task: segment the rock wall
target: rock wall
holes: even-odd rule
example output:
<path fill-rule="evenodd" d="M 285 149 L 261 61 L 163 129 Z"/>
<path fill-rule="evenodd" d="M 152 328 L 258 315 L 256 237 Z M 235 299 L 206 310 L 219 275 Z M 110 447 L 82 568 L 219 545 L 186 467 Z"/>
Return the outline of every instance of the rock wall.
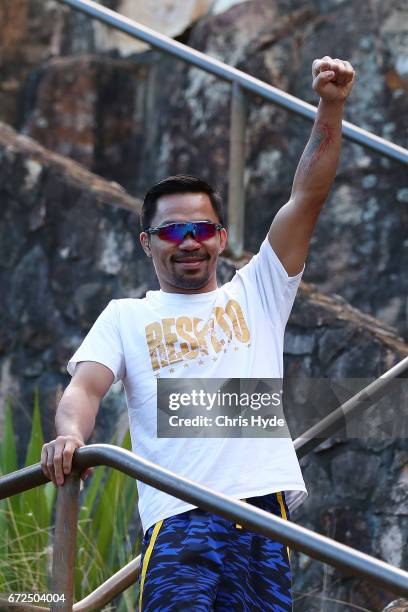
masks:
<path fill-rule="evenodd" d="M 2 315 L 0 321 L 0 432 L 4 413 L 5 399 L 10 395 L 17 424 L 20 451 L 27 446 L 33 402 L 33 392 L 36 387 L 40 388 L 45 430 L 48 439 L 53 431 L 54 410 L 61 391 L 67 384 L 66 361 L 80 341 L 83 331 L 89 327 L 101 310 L 100 305 L 108 300 L 110 295 L 139 295 L 145 290 L 151 274 L 136 245 L 139 228 L 138 217 L 139 202 L 125 193 L 119 185 L 108 183 L 67 158 L 46 151 L 31 140 L 17 135 L 10 127 L 0 124 L 0 197 L 3 212 L 0 222 L 0 281 L 2 300 Z M 109 429 L 107 423 L 115 424 L 116 412 L 122 404 L 122 399 L 102 416 L 102 429 Z M 126 263 L 127 270 L 118 275 Z"/>
<path fill-rule="evenodd" d="M 58 398 L 69 381 L 65 365 L 99 313 L 111 298 L 143 296 L 147 289 L 156 287 L 151 265 L 138 243 L 138 201 L 126 194 L 118 185 L 107 182 L 68 159 L 47 150 L 3 124 L 0 128 L 0 196 L 3 214 L 0 220 L 0 283 L 3 305 L 0 327 L 0 405 L 3 409 L 6 396 L 11 395 L 20 448 L 26 447 L 35 386 L 39 388 L 46 439 L 52 437 L 54 412 Z M 301 462 L 310 497 L 293 517 L 297 522 L 402 567 L 408 568 L 408 553 L 405 543 L 408 526 L 408 450 L 406 439 L 391 436 L 378 440 L 352 440 L 340 434 L 322 444 Z M 408 347 L 393 331 L 374 319 L 352 308 L 343 299 L 321 295 L 312 285 L 302 283 L 287 330 L 285 349 L 286 375 L 302 377 L 376 377 L 408 354 Z M 341 600 L 378 611 L 392 596 L 364 581 L 351 579 L 305 556 L 293 553 L 296 598 L 295 610 L 309 612 L 322 609 L 322 597 Z M 104 398 L 91 442 L 108 441 L 118 424 L 123 428 L 127 421 L 124 398 L 120 382 Z M 226 282 L 235 270 L 230 260 L 222 259 L 219 269 L 219 282 Z M 330 603 L 330 610 L 340 612 L 345 606 Z M 326 414 L 331 406 L 323 402 L 321 414 Z"/>
<path fill-rule="evenodd" d="M 24 110 L 16 101 L 23 103 L 21 96 L 26 80 L 32 81 L 35 77 L 36 70 L 42 63 L 58 56 L 93 52 L 106 53 L 111 51 L 126 56 L 146 50 L 148 46 L 144 43 L 109 27 L 76 11 L 56 0 L 2 0 L 0 7 L 0 70 L 2 77 L 0 84 L 0 120 L 17 125 Z M 98 3 L 118 12 L 125 17 L 129 18 L 169 36 L 180 36 L 198 19 L 207 13 L 212 4 L 212 0 L 185 0 L 181 3 L 176 0 L 157 0 L 153 3 L 142 0 L 104 0 Z"/>
<path fill-rule="evenodd" d="M 153 3 L 148 0 L 139 0 L 135 2 L 131 0 L 116 0 L 111 7 L 122 15 L 168 36 L 174 37 L 180 35 L 201 17 L 207 13 L 211 6 L 213 0 L 184 0 L 180 3 L 176 0 L 158 0 Z M 123 57 L 147 49 L 148 45 L 140 41 L 118 31 L 114 31 L 109 27 L 98 22 L 94 23 L 95 41 L 97 49 L 101 51 L 118 50 Z M 106 5 L 106 1 L 101 3 Z"/>
<path fill-rule="evenodd" d="M 26 445 L 35 386 L 40 388 L 46 437 L 52 436 L 55 403 L 67 383 L 66 362 L 110 298 L 139 297 L 156 285 L 152 269 L 138 244 L 138 199 L 153 181 L 173 172 L 198 173 L 227 193 L 230 87 L 204 73 L 154 51 L 135 53 L 132 45 L 119 43 L 117 36 L 102 39 L 89 19 L 52 0 L 3 0 L 0 7 L 0 117 L 26 136 L 32 136 L 48 150 L 1 124 L 0 129 L 0 289 L 4 304 L 0 321 L 0 432 L 5 398 L 11 394 L 21 449 Z M 286 333 L 285 366 L 287 374 L 308 377 L 370 377 L 379 375 L 408 353 L 406 345 L 389 324 L 407 339 L 407 218 L 408 188 L 405 168 L 345 142 L 337 179 L 315 233 L 304 279 Z M 248 0 L 216 0 L 211 11 L 186 30 L 168 30 L 196 48 L 316 104 L 309 77 L 312 59 L 326 54 L 351 60 L 359 73 L 345 118 L 405 147 L 408 76 L 406 7 L 399 1 L 361 3 L 348 0 Z M 408 528 L 408 448 L 404 437 L 352 441 L 339 434 L 301 460 L 310 496 L 294 517 L 297 522 L 407 569 L 406 535 Z M 311 125 L 250 95 L 247 137 L 245 249 L 256 251 L 274 214 L 288 198 L 296 165 L 308 137 Z M 364 581 L 349 578 L 302 555 L 293 554 L 297 611 L 345 610 L 337 600 L 379 611 L 392 596 Z M 125 427 L 124 398 L 119 384 L 104 399 L 93 441 L 107 441 L 119 420 Z M 227 280 L 233 272 L 232 261 L 220 262 L 219 280 Z M 208 10 L 198 1 L 200 16 Z M 105 2 L 116 9 L 119 0 Z"/>
<path fill-rule="evenodd" d="M 151 85 L 148 61 L 136 63 L 130 61 L 99 57 L 94 55 L 82 55 L 78 57 L 55 58 L 42 67 L 35 92 L 35 102 L 27 116 L 23 131 L 48 148 L 71 158 L 108 179 L 113 179 L 129 187 L 129 178 L 133 182 L 144 173 L 145 158 L 149 150 L 149 139 L 146 133 L 146 126 L 150 118 L 146 103 Z"/>
<path fill-rule="evenodd" d="M 347 2 L 272 2 L 254 0 L 234 6 L 228 11 L 202 19 L 191 31 L 189 42 L 192 46 L 310 102 L 317 103 L 311 88 L 310 71 L 312 60 L 325 54 L 350 59 L 357 71 L 357 81 L 345 113 L 346 119 L 402 145 L 406 145 L 407 89 L 408 85 L 403 47 L 408 35 L 406 11 L 400 3 L 392 1 L 384 4 Z M 336 181 L 314 236 L 304 278 L 316 284 L 321 291 L 338 293 L 352 304 L 394 326 L 405 336 L 407 332 L 407 196 L 406 170 L 396 162 L 391 162 L 345 141 Z M 228 173 L 229 109 L 229 86 L 198 70 L 177 66 L 168 99 L 175 110 L 170 121 L 160 105 L 158 116 L 163 118 L 158 131 L 160 168 L 162 172 L 181 170 L 204 174 L 220 185 L 225 194 Z M 249 100 L 249 114 L 247 138 L 246 199 L 245 239 L 247 248 L 252 251 L 276 212 L 288 199 L 296 166 L 309 134 L 310 126 L 303 120 L 251 96 Z M 185 92 L 184 102 L 178 94 L 180 90 Z"/>
<path fill-rule="evenodd" d="M 14 15 L 15 31 L 6 30 L 10 61 L 0 67 L 8 75 L 3 84 L 3 116 L 20 130 L 55 151 L 69 155 L 110 180 L 118 181 L 131 193 L 139 198 L 153 181 L 171 173 L 185 171 L 203 175 L 227 194 L 230 98 L 228 85 L 197 69 L 153 51 L 120 58 L 120 46 L 108 54 L 99 53 L 93 29 L 88 18 L 49 2 L 35 17 L 30 3 L 20 0 L 22 9 Z M 328 54 L 349 59 L 358 71 L 357 81 L 345 113 L 348 120 L 400 144 L 405 145 L 408 77 L 406 47 L 408 33 L 406 8 L 397 0 L 381 3 L 357 3 L 350 0 L 321 2 L 317 0 L 254 0 L 238 3 L 214 3 L 213 12 L 202 17 L 182 35 L 188 44 L 306 100 L 317 104 L 311 88 L 310 68 L 313 58 Z M 397 328 L 398 332 L 407 338 L 407 213 L 408 191 L 405 168 L 353 144 L 345 142 L 337 179 L 316 230 L 304 278 L 316 284 L 320 291 L 337 293 L 358 308 Z M 310 131 L 310 124 L 250 95 L 247 140 L 245 244 L 252 252 L 278 209 L 288 200 L 296 166 Z"/>
<path fill-rule="evenodd" d="M 394 436 L 381 435 L 378 412 L 368 410 L 359 418 L 359 438 L 344 432 L 324 442 L 300 461 L 309 495 L 308 499 L 294 514 L 295 521 L 329 537 L 400 567 L 408 568 L 406 537 L 408 530 L 408 450 L 407 437 L 402 425 L 407 420 L 391 406 L 383 407 L 394 424 Z M 400 355 L 405 355 L 407 347 L 395 339 L 391 330 L 383 327 L 378 321 L 355 310 L 338 298 L 320 294 L 313 286 L 303 283 L 299 297 L 295 302 L 285 339 L 285 376 L 339 379 L 375 376 L 389 367 L 395 358 L 394 349 Z M 296 591 L 295 609 L 309 612 L 327 609 L 339 612 L 348 608 L 343 601 L 378 612 L 393 596 L 366 580 L 352 579 L 350 575 L 321 564 L 302 554 L 295 554 L 293 559 Z M 323 391 L 316 402 L 323 417 L 331 410 L 330 399 Z M 306 406 L 299 404 L 297 409 L 299 415 Z M 293 421 L 300 417 L 291 414 Z"/>

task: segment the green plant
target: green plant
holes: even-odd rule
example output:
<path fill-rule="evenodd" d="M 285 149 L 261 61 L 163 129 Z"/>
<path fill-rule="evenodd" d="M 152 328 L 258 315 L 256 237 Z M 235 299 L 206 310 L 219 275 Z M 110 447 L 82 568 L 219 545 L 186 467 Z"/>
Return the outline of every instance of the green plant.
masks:
<path fill-rule="evenodd" d="M 48 546 L 49 529 L 52 510 L 55 498 L 55 492 L 52 483 L 48 483 L 42 487 L 38 487 L 7 499 L 0 501 L 0 531 L 2 535 L 0 542 L 0 592 L 10 592 L 14 591 L 25 592 L 43 591 L 46 582 L 49 551 Z M 18 469 L 17 453 L 12 418 L 11 402 L 9 400 L 6 407 L 5 424 L 5 432 L 0 455 L 0 473 L 5 474 Z M 34 398 L 34 407 L 30 439 L 25 459 L 24 467 L 39 461 L 43 439 L 40 417 L 38 391 Z"/>
<path fill-rule="evenodd" d="M 102 466 L 95 469 L 81 493 L 78 526 L 77 553 L 75 575 L 75 600 L 81 599 L 133 558 L 135 546 L 129 539 L 129 525 L 137 503 L 137 491 L 135 481 L 120 472 Z M 0 501 L 0 592 L 49 592 L 52 554 L 52 518 L 54 514 L 57 489 L 51 482 L 42 486 Z M 6 406 L 4 434 L 0 450 L 0 476 L 18 470 L 16 440 L 13 425 L 11 400 Z M 43 440 L 40 416 L 39 395 L 36 391 L 30 439 L 24 463 L 26 466 L 39 462 Z M 136 591 L 130 602 L 128 596 L 123 596 L 119 608 L 123 612 L 135 608 Z M 121 446 L 130 450 L 131 446 L 130 435 L 128 431 Z M 116 441 L 116 434 L 111 442 Z"/>

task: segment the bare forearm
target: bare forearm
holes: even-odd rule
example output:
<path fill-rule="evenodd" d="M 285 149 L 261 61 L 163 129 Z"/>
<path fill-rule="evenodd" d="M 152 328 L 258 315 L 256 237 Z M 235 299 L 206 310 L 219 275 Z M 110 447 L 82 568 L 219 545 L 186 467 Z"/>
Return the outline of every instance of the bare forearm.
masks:
<path fill-rule="evenodd" d="M 326 199 L 334 179 L 340 153 L 343 106 L 351 91 L 355 76 L 354 69 L 348 61 L 326 57 L 314 60 L 312 67 L 313 87 L 320 100 L 316 118 L 309 141 L 303 153 L 296 172 L 289 201 L 278 211 L 272 223 L 268 236 L 271 245 L 289 275 L 292 276 L 301 271 L 307 254 L 312 234 L 321 209 Z"/>
<path fill-rule="evenodd" d="M 57 435 L 64 435 L 62 436 L 72 435 L 81 439 L 85 442 L 91 434 L 95 425 L 95 416 L 97 412 L 99 404 L 98 400 L 88 395 L 85 390 L 78 386 L 68 386 L 58 406 L 55 419 L 55 423 Z"/>
<path fill-rule="evenodd" d="M 100 402 L 113 383 L 114 375 L 106 366 L 96 362 L 81 362 L 77 365 L 72 379 L 65 391 L 58 406 L 55 419 L 57 437 L 43 445 L 41 453 L 41 467 L 45 475 L 58 486 L 63 485 L 65 477 L 71 472 L 73 459 L 75 451 L 83 446 L 93 431 Z M 80 477 L 86 477 L 90 470 L 86 470 Z"/>
<path fill-rule="evenodd" d="M 292 189 L 291 199 L 296 202 L 300 200 L 311 205 L 321 206 L 327 197 L 335 176 L 341 148 L 341 132 L 343 112 L 343 102 L 328 102 L 320 100 L 317 114 L 310 138 L 300 160 L 295 176 Z"/>

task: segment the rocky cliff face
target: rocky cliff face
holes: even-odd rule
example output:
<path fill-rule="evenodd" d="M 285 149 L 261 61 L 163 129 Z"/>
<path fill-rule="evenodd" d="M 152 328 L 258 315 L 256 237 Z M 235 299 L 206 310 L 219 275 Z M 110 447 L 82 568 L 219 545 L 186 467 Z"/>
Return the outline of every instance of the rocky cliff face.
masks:
<path fill-rule="evenodd" d="M 20 10 L 16 11 L 16 3 L 5 2 L 11 26 L 3 26 L 4 79 L 2 87 L 3 118 L 54 151 L 70 156 L 109 179 L 121 182 L 133 195 L 140 196 L 152 181 L 170 173 L 185 171 L 200 174 L 218 185 L 225 195 L 227 186 L 230 94 L 228 85 L 201 71 L 152 51 L 121 59 L 116 52 L 93 54 L 106 48 L 97 41 L 90 20 L 51 1 L 35 9 L 28 0 L 19 0 Z M 406 8 L 397 0 L 384 3 L 367 3 L 307 0 L 285 1 L 252 0 L 239 3 L 216 3 L 213 13 L 201 17 L 182 37 L 194 47 L 315 104 L 310 77 L 311 60 L 325 54 L 349 59 L 357 70 L 358 78 L 346 112 L 347 119 L 401 145 L 405 144 L 408 82 Z M 407 337 L 407 215 L 408 187 L 403 166 L 345 142 L 337 179 L 318 225 L 304 278 L 315 283 L 322 292 L 336 292 L 354 305 L 395 327 Z M 253 251 L 279 207 L 288 199 L 296 166 L 311 129 L 308 123 L 250 95 L 247 137 L 246 198 L 246 248 Z"/>
<path fill-rule="evenodd" d="M 319 4 L 311 2 L 270 2 L 255 0 L 234 6 L 227 12 L 203 19 L 192 29 L 189 44 L 274 85 L 316 104 L 310 85 L 310 67 L 313 58 L 328 54 L 334 57 L 346 57 L 354 64 L 358 74 L 356 85 L 346 111 L 346 119 L 403 145 L 407 111 L 407 75 L 401 41 L 407 39 L 407 29 L 400 25 L 406 13 L 397 2 L 382 4 L 348 2 Z M 407 274 L 407 185 L 405 169 L 349 143 L 345 143 L 336 182 L 317 227 L 305 273 L 306 280 L 316 283 L 320 290 L 337 293 L 366 312 L 377 316 L 406 334 L 407 314 Z M 203 172 L 226 190 L 228 161 L 229 115 L 229 86 L 198 70 L 178 66 L 169 98 L 171 106 L 176 110 L 169 123 L 167 113 L 160 112 L 163 122 L 158 130 L 161 171 L 181 169 L 195 173 Z M 295 169 L 310 128 L 304 121 L 252 97 L 249 102 L 249 124 L 247 134 L 246 209 L 246 247 L 253 250 L 265 228 L 281 205 L 288 200 Z M 178 94 L 181 89 L 185 93 L 182 100 Z"/>
<path fill-rule="evenodd" d="M 36 69 L 45 61 L 59 56 L 94 52 L 103 53 L 112 52 L 125 57 L 145 50 L 149 47 L 145 43 L 130 37 L 91 19 L 55 0 L 2 0 L 0 7 L 0 70 L 3 75 L 0 84 L 0 120 L 16 125 L 20 121 L 23 108 L 16 104 L 27 81 L 35 80 Z M 100 4 L 157 31 L 169 36 L 179 36 L 201 17 L 207 13 L 213 3 L 211 0 L 186 0 L 181 3 L 176 0 L 158 0 L 153 4 L 147 0 L 141 0 L 136 3 L 131 0 L 102 0 Z"/>
<path fill-rule="evenodd" d="M 113 294 L 142 295 L 151 273 L 135 247 L 138 231 L 138 201 L 128 195 L 117 185 L 108 183 L 68 159 L 46 151 L 25 137 L 17 137 L 14 131 L 1 123 L 0 134 L 0 190 L 3 214 L 0 223 L 0 279 L 3 308 L 0 325 L 0 399 L 2 420 L 5 398 L 11 394 L 15 413 L 19 418 L 18 432 L 22 448 L 26 446 L 34 387 L 40 387 L 48 437 L 52 432 L 53 415 L 59 388 L 66 385 L 65 360 L 80 339 L 82 326 L 89 327 L 101 310 L 99 305 Z M 118 277 L 118 271 L 122 269 L 128 261 L 127 272 Z"/>
<path fill-rule="evenodd" d="M 107 182 L 68 159 L 47 150 L 3 124 L 0 128 L 0 195 L 3 213 L 0 223 L 0 284 L 4 300 L 0 328 L 0 406 L 10 394 L 21 448 L 26 446 L 34 388 L 39 387 L 44 429 L 47 438 L 52 437 L 54 409 L 61 392 L 68 382 L 66 363 L 100 312 L 111 298 L 142 296 L 148 288 L 156 288 L 150 261 L 144 255 L 138 243 L 138 201 L 126 194 L 118 185 Z M 404 542 L 408 526 L 408 457 L 406 440 L 390 435 L 377 439 L 351 439 L 340 432 L 301 461 L 310 497 L 293 518 L 299 523 L 403 567 L 408 565 L 407 551 Z M 307 378 L 331 377 L 337 378 L 377 376 L 408 354 L 408 347 L 393 331 L 374 319 L 352 308 L 340 298 L 324 296 L 311 286 L 303 282 L 288 326 L 285 348 L 286 375 Z M 321 595 L 378 610 L 392 597 L 364 581 L 346 579 L 338 573 L 302 555 L 293 554 L 296 592 L 309 594 L 306 598 L 299 594 L 295 610 L 321 610 Z M 113 387 L 103 402 L 92 442 L 108 441 L 118 422 L 124 426 L 127 421 L 124 398 L 120 383 Z M 230 261 L 223 259 L 219 269 L 220 282 L 227 281 L 235 271 Z M 332 408 L 322 397 L 321 414 L 325 414 Z"/>
<path fill-rule="evenodd" d="M 0 7 L 0 116 L 26 137 L 0 125 L 0 288 L 4 304 L 0 321 L 0 407 L 11 393 L 22 448 L 26 442 L 34 388 L 40 387 L 45 433 L 51 437 L 56 400 L 68 381 L 66 362 L 110 298 L 139 297 L 156 285 L 152 269 L 138 245 L 138 198 L 153 181 L 173 172 L 193 172 L 218 185 L 225 195 L 227 184 L 230 96 L 227 84 L 151 50 L 125 57 L 97 36 L 92 22 L 52 1 L 4 0 Z M 404 168 L 345 142 L 338 177 L 316 231 L 304 277 L 286 334 L 285 365 L 287 374 L 308 377 L 370 377 L 379 375 L 408 353 L 406 344 L 390 326 L 406 337 L 408 187 Z M 345 118 L 403 145 L 406 127 L 408 75 L 406 9 L 399 1 L 360 3 L 349 0 L 248 0 L 217 0 L 212 11 L 183 33 L 182 38 L 196 48 L 316 104 L 310 85 L 311 60 L 325 54 L 350 59 L 359 73 Z M 301 461 L 310 497 L 295 516 L 296 521 L 402 567 L 408 567 L 406 536 L 408 525 L 408 450 L 405 439 L 393 436 L 371 440 L 351 440 L 339 434 Z M 306 122 L 250 96 L 247 137 L 246 196 L 246 249 L 256 251 L 275 212 L 287 200 L 296 166 L 311 127 Z M 345 607 L 332 601 L 336 599 L 377 611 L 392 597 L 364 581 L 350 580 L 302 555 L 294 555 L 296 610 L 323 610 L 321 595 L 332 600 L 326 607 L 339 612 Z M 105 397 L 93 441 L 107 441 L 118 420 L 127 423 L 120 384 Z M 220 281 L 230 278 L 234 265 L 225 259 L 220 264 Z M 114 9 L 120 0 L 106 2 Z M 33 136 L 46 150 L 25 136 Z"/>

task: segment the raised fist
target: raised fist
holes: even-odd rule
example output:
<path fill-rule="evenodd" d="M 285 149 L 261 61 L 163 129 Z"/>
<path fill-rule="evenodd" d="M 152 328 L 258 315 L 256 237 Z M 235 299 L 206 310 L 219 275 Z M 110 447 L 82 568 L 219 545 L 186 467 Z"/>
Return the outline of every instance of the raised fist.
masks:
<path fill-rule="evenodd" d="M 313 88 L 320 97 L 325 101 L 338 102 L 344 102 L 349 95 L 353 86 L 355 76 L 355 72 L 351 64 L 347 61 L 337 59 L 333 59 L 328 56 L 314 60 L 312 66 Z"/>

